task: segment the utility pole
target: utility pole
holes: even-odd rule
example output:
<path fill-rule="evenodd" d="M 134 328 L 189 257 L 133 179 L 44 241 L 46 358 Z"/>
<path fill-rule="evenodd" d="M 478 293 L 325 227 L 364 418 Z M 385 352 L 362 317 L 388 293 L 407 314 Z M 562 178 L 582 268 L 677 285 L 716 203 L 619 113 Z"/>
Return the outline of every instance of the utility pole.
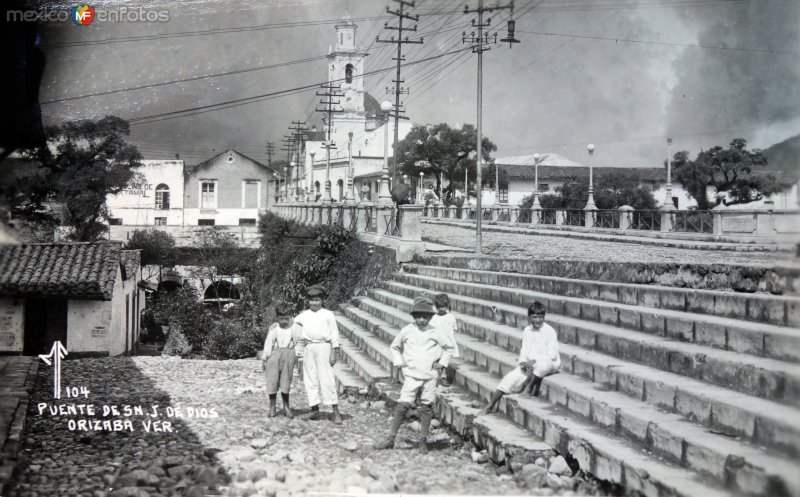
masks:
<path fill-rule="evenodd" d="M 394 120 L 393 165 L 393 185 L 397 185 L 397 171 L 398 167 L 397 146 L 399 139 L 399 118 L 409 119 L 399 114 L 404 112 L 401 107 L 400 96 L 404 91 L 400 85 L 405 81 L 401 79 L 401 63 L 405 59 L 402 53 L 402 46 L 407 43 L 418 44 L 423 44 L 423 37 L 418 40 L 409 40 L 407 36 L 404 37 L 404 32 L 408 31 L 417 32 L 417 27 L 416 23 L 413 27 L 403 27 L 404 18 L 414 22 L 419 22 L 419 16 L 412 15 L 405 12 L 405 7 L 415 7 L 415 1 L 399 0 L 392 0 L 399 5 L 399 9 L 394 11 L 389 7 L 386 8 L 386 12 L 398 17 L 398 26 L 390 26 L 386 22 L 384 28 L 388 30 L 393 30 L 397 31 L 397 37 L 392 36 L 387 40 L 381 40 L 380 37 L 376 37 L 376 41 L 380 43 L 397 43 L 397 55 L 392 60 L 396 60 L 396 78 L 392 80 L 394 84 L 394 89 L 395 99 L 393 116 Z M 405 89 L 405 94 L 409 91 Z"/>
<path fill-rule="evenodd" d="M 266 147 L 267 163 L 269 167 L 271 167 L 273 152 L 274 154 L 274 146 L 275 146 L 273 142 L 267 142 Z"/>
<path fill-rule="evenodd" d="M 317 111 L 326 114 L 325 123 L 327 126 L 327 139 L 323 146 L 326 150 L 326 167 L 325 192 L 322 200 L 323 204 L 329 204 L 332 202 L 331 193 L 330 170 L 330 150 L 336 148 L 335 143 L 331 143 L 332 117 L 334 113 L 340 113 L 344 112 L 341 108 L 333 109 L 340 104 L 339 100 L 334 101 L 334 98 L 342 98 L 344 95 L 341 91 L 341 86 L 329 83 L 320 86 L 325 91 L 316 93 L 317 96 L 325 97 L 319 101 L 325 107 L 314 109 Z"/>
<path fill-rule="evenodd" d="M 306 136 L 305 133 L 309 129 L 304 125 L 307 123 L 293 121 L 290 127 L 296 149 L 295 189 L 296 192 L 299 186 L 301 157 L 302 151 Z M 303 159 L 303 176 L 305 176 L 305 163 Z"/>
<path fill-rule="evenodd" d="M 293 139 L 292 135 L 284 135 L 281 141 L 282 145 L 281 151 L 287 151 L 287 162 L 285 168 L 285 175 L 284 179 L 285 185 L 285 200 L 286 202 L 290 201 L 289 194 L 289 184 L 291 177 L 291 172 L 290 168 L 291 160 L 291 154 L 293 150 L 294 146 Z"/>
<path fill-rule="evenodd" d="M 464 14 L 478 13 L 477 23 L 474 18 L 471 23 L 473 28 L 477 28 L 477 37 L 474 30 L 468 37 L 466 32 L 462 32 L 462 43 L 470 43 L 473 53 L 478 53 L 477 82 L 477 148 L 476 207 L 476 254 L 482 254 L 482 171 L 481 165 L 482 161 L 482 90 L 483 52 L 491 49 L 490 44 L 497 42 L 497 32 L 491 39 L 488 32 L 484 34 L 484 28 L 488 28 L 491 24 L 491 18 L 487 18 L 484 23 L 484 14 L 497 10 L 510 9 L 513 15 L 513 2 L 504 6 L 498 5 L 491 7 L 484 7 L 484 0 L 478 0 L 478 8 L 470 10 L 469 5 L 465 6 Z M 519 42 L 514 39 L 514 21 L 509 19 L 507 38 L 500 41 L 511 43 Z"/>

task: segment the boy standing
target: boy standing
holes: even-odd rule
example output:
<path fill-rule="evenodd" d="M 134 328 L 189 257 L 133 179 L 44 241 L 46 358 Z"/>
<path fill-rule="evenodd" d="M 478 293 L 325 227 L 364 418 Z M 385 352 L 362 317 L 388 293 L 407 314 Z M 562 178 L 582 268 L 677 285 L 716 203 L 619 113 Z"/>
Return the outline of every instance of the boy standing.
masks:
<path fill-rule="evenodd" d="M 276 400 L 278 391 L 280 391 L 283 403 L 283 411 L 285 416 L 292 418 L 293 414 L 290 408 L 289 395 L 293 371 L 296 358 L 295 346 L 302 340 L 302 329 L 299 325 L 292 323 L 291 309 L 285 302 L 276 306 L 277 322 L 271 325 L 264 343 L 262 366 L 266 376 L 267 392 L 269 396 L 270 406 L 269 417 L 277 417 Z"/>
<path fill-rule="evenodd" d="M 305 345 L 303 361 L 303 381 L 311 411 L 306 419 L 315 420 L 319 418 L 319 404 L 323 403 L 332 406 L 334 424 L 342 424 L 342 419 L 338 409 L 338 398 L 333 367 L 337 360 L 337 352 L 339 348 L 339 334 L 335 316 L 330 310 L 322 308 L 322 304 L 325 290 L 321 285 L 312 285 L 306 290 L 309 308 L 298 315 L 294 320 L 302 326 Z"/>
<path fill-rule="evenodd" d="M 450 311 L 450 301 L 448 295 L 444 293 L 440 293 L 434 298 L 434 302 L 437 313 L 430 319 L 430 325 L 439 328 L 449 339 L 452 350 L 450 360 L 460 358 L 460 354 L 456 338 L 456 334 L 458 326 L 456 319 Z M 449 371 L 446 369 L 441 369 L 439 383 L 446 388 L 451 384 L 447 374 L 441 374 Z"/>
<path fill-rule="evenodd" d="M 556 373 L 560 367 L 560 356 L 558 350 L 557 334 L 552 327 L 544 323 L 545 307 L 539 302 L 534 302 L 528 309 L 529 325 L 524 329 L 521 348 L 517 367 L 504 376 L 497 388 L 493 393 L 490 402 L 484 409 L 480 411 L 479 415 L 489 414 L 499 402 L 503 395 L 511 393 L 521 393 L 527 386 L 529 395 L 538 396 L 543 377 Z"/>
<path fill-rule="evenodd" d="M 421 452 L 427 452 L 427 437 L 433 413 L 432 405 L 435 401 L 435 394 L 437 378 L 437 370 L 447 367 L 451 351 L 448 337 L 440 330 L 428 324 L 435 313 L 432 301 L 425 297 L 416 297 L 411 312 L 415 322 L 405 326 L 394 339 L 390 347 L 394 366 L 402 368 L 404 381 L 391 425 L 388 437 L 382 442 L 376 444 L 375 449 L 388 449 L 394 447 L 395 438 L 406 414 L 413 406 L 418 391 L 421 391 L 420 420 L 421 424 L 420 447 Z"/>

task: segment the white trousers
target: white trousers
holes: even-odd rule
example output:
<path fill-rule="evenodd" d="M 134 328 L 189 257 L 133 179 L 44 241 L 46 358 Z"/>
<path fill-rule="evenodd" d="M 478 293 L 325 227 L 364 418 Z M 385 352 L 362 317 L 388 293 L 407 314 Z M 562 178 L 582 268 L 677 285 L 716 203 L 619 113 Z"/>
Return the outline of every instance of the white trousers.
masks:
<path fill-rule="evenodd" d="M 515 393 L 519 393 L 522 389 L 529 376 L 523 373 L 520 367 L 517 367 L 504 376 L 496 389 L 506 394 Z M 547 360 L 537 360 L 533 369 L 533 374 L 541 378 L 558 372 L 558 367 L 553 361 Z"/>
<path fill-rule="evenodd" d="M 310 343 L 305 346 L 303 361 L 303 379 L 309 406 L 314 406 L 319 404 L 332 405 L 338 404 L 338 396 L 333 368 L 330 364 L 331 343 Z"/>

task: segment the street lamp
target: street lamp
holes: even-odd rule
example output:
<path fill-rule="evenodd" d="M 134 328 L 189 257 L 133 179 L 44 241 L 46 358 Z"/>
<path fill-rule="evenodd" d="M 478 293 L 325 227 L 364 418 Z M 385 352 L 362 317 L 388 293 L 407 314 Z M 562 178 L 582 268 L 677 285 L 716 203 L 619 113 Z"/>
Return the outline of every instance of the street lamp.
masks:
<path fill-rule="evenodd" d="M 423 198 L 423 186 L 424 174 L 422 171 L 419 173 L 420 179 L 418 189 L 419 192 L 418 197 L 418 203 L 424 205 Z"/>
<path fill-rule="evenodd" d="M 309 201 L 312 202 L 316 202 L 317 196 L 316 198 L 317 193 L 314 181 L 314 160 L 315 152 L 310 152 L 311 163 L 310 172 L 310 187 L 311 195 Z"/>
<path fill-rule="evenodd" d="M 353 132 L 349 130 L 348 135 L 348 166 L 347 185 L 347 189 L 344 200 L 348 203 L 351 202 L 355 202 L 355 197 L 353 189 L 353 175 L 354 175 L 352 159 L 352 146 Z"/>
<path fill-rule="evenodd" d="M 380 190 L 378 202 L 382 204 L 392 204 L 389 182 L 388 157 L 388 147 L 389 113 L 393 107 L 392 103 L 388 101 L 383 101 L 380 106 L 385 115 L 384 128 L 384 157 L 381 180 Z"/>
<path fill-rule="evenodd" d="M 538 168 L 540 157 L 538 153 L 534 153 L 533 157 L 535 164 L 535 183 L 534 200 L 531 208 L 537 209 L 541 209 L 539 198 L 539 193 L 538 172 Z"/>
<path fill-rule="evenodd" d="M 589 156 L 589 183 L 588 200 L 584 210 L 597 210 L 593 197 L 593 168 L 592 159 L 595 148 L 594 144 L 588 144 L 587 149 Z"/>
<path fill-rule="evenodd" d="M 671 148 L 672 138 L 667 138 L 668 159 L 667 160 L 667 175 L 666 192 L 666 196 L 665 201 L 663 205 L 663 210 L 674 210 L 674 204 L 672 198 L 671 168 Z"/>

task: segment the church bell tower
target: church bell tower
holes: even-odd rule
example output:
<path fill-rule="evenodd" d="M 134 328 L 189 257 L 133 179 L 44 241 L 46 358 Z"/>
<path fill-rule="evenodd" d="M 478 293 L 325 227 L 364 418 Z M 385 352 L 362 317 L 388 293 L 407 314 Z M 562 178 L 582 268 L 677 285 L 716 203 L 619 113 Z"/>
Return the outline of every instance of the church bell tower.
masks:
<path fill-rule="evenodd" d="M 357 26 L 346 12 L 344 16 L 336 26 L 336 42 L 335 49 L 331 49 L 328 54 L 329 82 L 339 85 L 344 96 L 340 100 L 340 106 L 344 111 L 339 120 L 365 119 L 364 92 L 364 57 L 368 54 L 358 50 L 356 37 Z"/>

